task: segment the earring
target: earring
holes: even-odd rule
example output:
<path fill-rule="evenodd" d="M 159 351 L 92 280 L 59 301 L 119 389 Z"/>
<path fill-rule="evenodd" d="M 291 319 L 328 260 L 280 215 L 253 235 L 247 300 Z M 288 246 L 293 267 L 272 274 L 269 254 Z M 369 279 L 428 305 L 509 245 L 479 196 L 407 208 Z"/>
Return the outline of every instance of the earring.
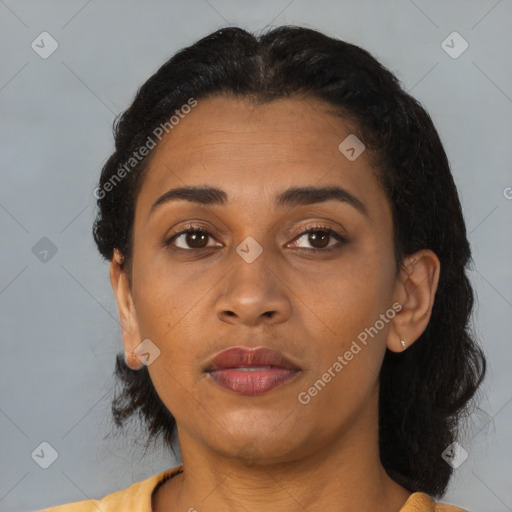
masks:
<path fill-rule="evenodd" d="M 406 342 L 402 339 L 401 338 L 400 343 L 401 345 L 403 350 L 405 350 L 406 346 Z"/>

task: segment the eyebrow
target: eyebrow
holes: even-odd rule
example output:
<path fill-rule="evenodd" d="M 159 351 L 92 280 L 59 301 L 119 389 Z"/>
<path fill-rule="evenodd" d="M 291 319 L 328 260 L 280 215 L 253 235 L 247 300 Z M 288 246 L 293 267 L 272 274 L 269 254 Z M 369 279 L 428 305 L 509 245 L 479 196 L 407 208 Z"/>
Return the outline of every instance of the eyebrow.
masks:
<path fill-rule="evenodd" d="M 276 205 L 282 207 L 292 207 L 320 203 L 331 200 L 334 200 L 349 204 L 365 216 L 369 217 L 366 206 L 356 197 L 346 190 L 338 186 L 332 185 L 323 187 L 292 187 L 280 193 L 276 196 Z M 182 187 L 170 190 L 165 193 L 156 200 L 151 207 L 149 214 L 150 215 L 160 206 L 171 201 L 184 200 L 202 205 L 224 205 L 228 199 L 226 192 L 218 188 L 209 186 L 192 186 L 190 187 Z"/>

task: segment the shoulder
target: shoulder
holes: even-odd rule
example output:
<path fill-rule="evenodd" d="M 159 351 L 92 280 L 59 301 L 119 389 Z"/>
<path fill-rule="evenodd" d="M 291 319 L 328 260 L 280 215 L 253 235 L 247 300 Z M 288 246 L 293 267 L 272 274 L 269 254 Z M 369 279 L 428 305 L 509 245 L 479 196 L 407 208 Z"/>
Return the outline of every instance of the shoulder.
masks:
<path fill-rule="evenodd" d="M 435 511 L 438 512 L 469 512 L 466 510 L 454 505 L 440 503 L 436 505 Z"/>
<path fill-rule="evenodd" d="M 91 499 L 62 505 L 41 510 L 38 512 L 98 512 L 99 509 L 103 512 L 117 512 L 122 509 L 125 512 L 135 511 L 138 512 L 151 512 L 151 502 L 152 492 L 159 483 L 169 478 L 178 472 L 182 466 L 180 465 L 152 476 L 145 480 L 133 484 L 127 488 L 107 495 L 101 499 Z"/>
<path fill-rule="evenodd" d="M 466 510 L 450 504 L 436 503 L 429 495 L 419 492 L 411 494 L 411 495 L 399 512 L 467 512 Z"/>

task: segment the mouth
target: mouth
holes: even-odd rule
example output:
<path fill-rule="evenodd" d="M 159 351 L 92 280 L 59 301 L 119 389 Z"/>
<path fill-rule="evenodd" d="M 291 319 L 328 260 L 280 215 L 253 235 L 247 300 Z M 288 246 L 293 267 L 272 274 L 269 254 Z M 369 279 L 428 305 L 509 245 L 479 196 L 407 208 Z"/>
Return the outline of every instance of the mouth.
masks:
<path fill-rule="evenodd" d="M 290 381 L 299 375 L 302 370 L 281 353 L 272 349 L 262 347 L 254 349 L 250 349 L 243 347 L 234 347 L 220 353 L 214 357 L 205 369 L 214 383 L 237 394 L 248 396 L 259 395 L 267 392 Z"/>

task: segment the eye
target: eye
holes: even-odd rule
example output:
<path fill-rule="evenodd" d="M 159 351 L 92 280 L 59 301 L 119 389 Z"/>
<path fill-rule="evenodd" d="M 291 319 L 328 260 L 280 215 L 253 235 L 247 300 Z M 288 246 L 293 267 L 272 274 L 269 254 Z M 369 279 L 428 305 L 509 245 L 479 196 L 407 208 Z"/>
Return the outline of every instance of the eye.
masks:
<path fill-rule="evenodd" d="M 310 251 L 326 252 L 337 249 L 341 245 L 347 242 L 346 238 L 334 230 L 329 226 L 319 225 L 315 225 L 295 238 L 291 246 Z M 173 248 L 186 251 L 197 251 L 208 248 L 222 246 L 222 244 L 215 242 L 212 235 L 205 229 L 197 226 L 189 225 L 184 229 L 168 238 L 164 243 L 165 247 L 173 246 Z M 299 244 L 302 242 L 311 245 L 309 247 Z"/>
<path fill-rule="evenodd" d="M 317 225 L 300 234 L 293 242 L 293 246 L 303 249 L 307 249 L 313 251 L 319 251 L 326 252 L 337 248 L 348 240 L 328 226 Z M 310 245 L 310 247 L 297 245 L 300 241 Z"/>
<path fill-rule="evenodd" d="M 173 245 L 179 249 L 190 251 L 203 249 L 209 247 L 218 246 L 222 244 L 209 244 L 209 241 L 213 241 L 212 235 L 206 230 L 202 228 L 190 226 L 187 229 L 180 231 L 164 242 L 165 247 Z"/>

